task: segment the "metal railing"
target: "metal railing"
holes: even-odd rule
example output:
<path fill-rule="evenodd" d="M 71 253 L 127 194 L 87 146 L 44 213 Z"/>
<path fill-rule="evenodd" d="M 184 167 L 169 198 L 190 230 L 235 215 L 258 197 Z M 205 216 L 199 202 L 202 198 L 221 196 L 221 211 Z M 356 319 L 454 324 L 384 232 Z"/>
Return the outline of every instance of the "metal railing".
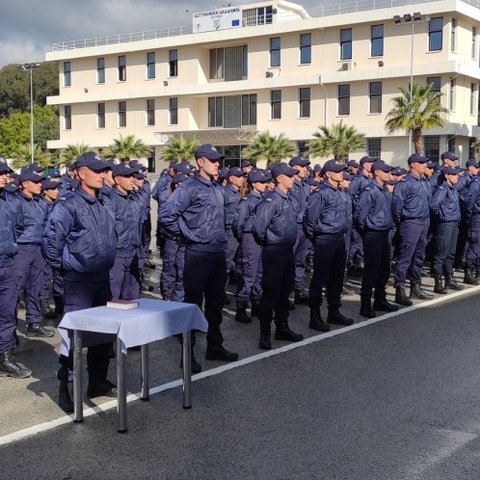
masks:
<path fill-rule="evenodd" d="M 73 49 L 84 48 L 125 43 L 170 37 L 188 35 L 193 34 L 193 26 L 183 26 L 159 29 L 140 32 L 112 35 L 60 42 L 52 42 L 52 51 L 61 51 Z M 358 0 L 350 2 L 327 5 L 306 10 L 311 17 L 320 17 L 374 10 L 429 3 L 434 3 L 442 0 Z M 480 9 L 480 0 L 460 0 L 464 3 Z M 251 20 L 244 22 L 244 26 L 251 26 Z M 257 22 L 257 25 L 264 24 L 264 22 Z"/>

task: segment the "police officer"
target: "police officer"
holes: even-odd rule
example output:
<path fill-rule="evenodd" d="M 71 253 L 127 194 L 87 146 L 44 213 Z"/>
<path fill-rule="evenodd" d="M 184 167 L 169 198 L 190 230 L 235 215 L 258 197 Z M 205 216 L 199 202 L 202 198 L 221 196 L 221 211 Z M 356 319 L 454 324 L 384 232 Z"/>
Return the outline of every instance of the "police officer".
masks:
<path fill-rule="evenodd" d="M 275 312 L 275 339 L 296 342 L 302 340 L 303 336 L 292 331 L 288 326 L 289 306 L 289 295 L 293 288 L 295 273 L 295 264 L 293 248 L 297 238 L 298 232 L 297 222 L 298 216 L 298 207 L 288 193 L 294 182 L 294 176 L 297 171 L 291 168 L 285 163 L 279 163 L 272 166 L 271 172 L 276 184 L 274 191 L 269 193 L 258 203 L 252 223 L 253 232 L 256 239 L 262 247 L 262 295 L 258 308 L 258 317 L 260 321 L 260 331 L 259 348 L 266 350 L 271 349 L 271 325 L 273 314 Z"/>
<path fill-rule="evenodd" d="M 213 145 L 205 144 L 197 148 L 195 156 L 199 171 L 182 183 L 173 193 L 166 203 L 160 207 L 158 221 L 163 229 L 186 244 L 183 278 L 185 296 L 184 302 L 197 304 L 200 308 L 205 299 L 204 310 L 208 324 L 206 360 L 234 361 L 238 360 L 238 354 L 223 348 L 223 337 L 221 331 L 222 313 L 226 275 L 225 249 L 226 245 L 224 198 L 224 190 L 214 179 L 218 174 L 220 160 L 224 158 Z"/>
<path fill-rule="evenodd" d="M 26 337 L 50 337 L 54 336 L 54 331 L 46 328 L 41 324 L 42 316 L 40 301 L 41 293 L 44 283 L 45 262 L 41 250 L 42 236 L 47 218 L 47 205 L 40 197 L 43 177 L 31 169 L 27 168 L 20 173 L 21 192 L 17 195 L 22 210 L 23 224 L 18 228 L 17 241 L 19 253 L 15 259 L 15 270 L 17 281 L 18 301 L 23 292 L 25 295 L 26 317 L 27 330 Z"/>
<path fill-rule="evenodd" d="M 61 270 L 64 276 L 64 311 L 68 312 L 103 305 L 111 299 L 109 272 L 114 263 L 117 244 L 114 216 L 104 197 L 100 193 L 108 166 L 95 152 L 87 152 L 77 157 L 75 166 L 80 184 L 78 189 L 59 199 L 48 220 L 44 231 L 42 249 L 46 259 L 54 269 Z M 87 360 L 89 378 L 87 392 L 89 398 L 101 396 L 116 396 L 115 386 L 107 379 L 108 369 L 112 346 L 110 342 L 88 347 Z M 59 361 L 61 365 L 56 377 L 60 380 L 59 397 L 59 406 L 66 412 L 73 412 L 73 406 L 67 388 L 69 372 L 73 367 L 73 355 L 71 351 L 68 357 L 61 355 Z"/>
<path fill-rule="evenodd" d="M 308 173 L 307 167 L 310 165 L 310 161 L 300 156 L 295 156 L 289 160 L 289 166 L 297 172 L 294 177 L 294 183 L 292 189 L 290 189 L 289 194 L 294 199 L 298 209 L 297 224 L 298 228 L 297 239 L 294 247 L 295 261 L 295 274 L 294 289 L 295 293 L 294 300 L 294 304 L 308 304 L 308 296 L 305 292 L 305 284 L 304 279 L 306 258 L 309 247 L 309 241 L 306 237 L 303 231 L 303 218 L 307 200 L 310 193 L 310 189 L 307 181 Z"/>
<path fill-rule="evenodd" d="M 461 216 L 459 194 L 455 187 L 459 180 L 459 174 L 464 170 L 454 167 L 444 167 L 439 182 L 439 186 L 435 186 L 431 204 L 431 208 L 433 215 L 433 255 L 432 260 L 431 273 L 435 280 L 434 292 L 440 294 L 447 294 L 447 287 L 456 290 L 462 290 L 464 286 L 460 286 L 455 280 L 453 276 L 453 265 L 455 254 L 458 235 L 458 226 Z M 445 283 L 443 277 L 445 274 Z"/>
<path fill-rule="evenodd" d="M 142 232 L 142 224 L 144 217 L 144 203 L 141 197 L 136 196 L 134 192 L 135 185 L 134 176 L 135 170 L 128 164 L 123 163 L 114 167 L 112 172 L 115 185 L 110 196 L 110 202 L 115 218 L 115 229 L 118 240 L 114 264 L 110 270 L 110 283 L 112 299 L 132 300 L 139 298 L 140 288 L 140 270 L 143 263 L 144 253 L 141 236 Z"/>
<path fill-rule="evenodd" d="M 318 331 L 329 331 L 329 324 L 352 325 L 353 320 L 342 315 L 340 311 L 344 272 L 346 264 L 346 252 L 344 235 L 352 221 L 351 204 L 339 187 L 343 180 L 343 173 L 346 169 L 345 165 L 338 163 L 334 160 L 328 160 L 323 167 L 323 171 L 325 179 L 319 189 L 310 196 L 304 216 L 304 229 L 307 237 L 313 241 L 314 249 L 314 271 L 311 279 L 309 295 L 310 315 L 309 327 Z M 322 294 L 325 287 L 328 305 L 328 313 L 327 322 L 322 319 L 320 309 L 322 302 Z"/>
<path fill-rule="evenodd" d="M 359 171 L 360 165 L 359 163 L 352 159 L 347 162 L 347 170 L 350 175 L 357 175 L 358 171 Z"/>
<path fill-rule="evenodd" d="M 362 279 L 360 315 L 373 319 L 376 315 L 375 311 L 385 311 L 390 312 L 398 310 L 398 307 L 391 304 L 386 300 L 386 287 L 390 274 L 390 245 L 389 234 L 394 225 L 391 210 L 392 195 L 387 189 L 385 184 L 390 178 L 390 172 L 394 169 L 381 160 L 377 160 L 372 166 L 373 181 L 364 189 L 360 196 L 355 213 L 355 223 L 358 229 L 362 233 L 365 265 Z M 371 302 L 373 290 L 375 290 L 373 308 Z"/>
<path fill-rule="evenodd" d="M 446 151 L 441 154 L 440 159 L 440 168 L 437 168 L 430 177 L 430 183 L 432 187 L 438 186 L 442 179 L 442 169 L 448 167 L 455 167 L 459 158 L 451 151 Z"/>
<path fill-rule="evenodd" d="M 241 323 L 251 323 L 252 319 L 246 312 L 250 298 L 252 303 L 252 316 L 256 315 L 258 311 L 258 306 L 261 296 L 261 275 L 262 271 L 261 252 L 261 246 L 255 241 L 252 230 L 252 221 L 256 206 L 261 199 L 266 190 L 269 177 L 261 170 L 256 170 L 251 171 L 248 175 L 248 182 L 251 186 L 251 190 L 247 196 L 243 197 L 238 206 L 232 225 L 232 232 L 240 243 L 241 269 L 241 274 L 237 285 L 236 296 L 237 309 L 235 317 L 235 320 Z"/>
<path fill-rule="evenodd" d="M 465 255 L 465 272 L 464 283 L 474 285 L 478 285 L 480 282 L 478 278 L 480 274 L 480 177 L 476 176 L 463 196 L 463 202 L 467 213 L 469 217 L 467 237 L 468 237 L 468 244 Z"/>
<path fill-rule="evenodd" d="M 395 186 L 392 201 L 392 211 L 393 219 L 398 228 L 398 232 L 400 240 L 400 248 L 396 265 L 394 282 L 396 289 L 395 302 L 409 307 L 412 303 L 405 294 L 405 282 L 408 274 L 411 285 L 410 298 L 428 299 L 433 297 L 420 288 L 421 280 L 421 272 L 425 256 L 425 251 L 427 244 L 427 234 L 430 222 L 430 212 L 429 207 L 431 199 L 431 190 L 427 182 L 422 178 L 428 159 L 416 153 L 408 157 L 409 172 L 406 177 Z"/>
<path fill-rule="evenodd" d="M 31 375 L 31 371 L 15 359 L 14 351 L 16 344 L 15 330 L 16 326 L 16 304 L 14 300 L 17 294 L 14 261 L 18 250 L 15 237 L 18 225 L 23 224 L 22 211 L 15 195 L 4 190 L 7 183 L 7 175 L 13 172 L 8 166 L 4 158 L 0 156 L 0 376 L 8 376 L 14 378 L 26 378 Z"/>

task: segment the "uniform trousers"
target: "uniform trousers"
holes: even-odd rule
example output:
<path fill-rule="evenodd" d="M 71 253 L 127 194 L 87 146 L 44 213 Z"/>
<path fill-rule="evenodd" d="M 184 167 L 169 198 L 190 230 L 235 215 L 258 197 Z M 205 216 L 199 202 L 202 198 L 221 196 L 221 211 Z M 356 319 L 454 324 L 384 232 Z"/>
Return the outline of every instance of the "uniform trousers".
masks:
<path fill-rule="evenodd" d="M 172 295 L 171 300 L 178 302 L 184 302 L 184 296 L 183 277 L 184 273 L 185 253 L 185 245 L 178 245 L 177 253 L 176 257 L 175 266 L 176 278 Z"/>
<path fill-rule="evenodd" d="M 466 268 L 473 270 L 480 271 L 480 215 L 474 215 L 470 220 L 468 232 L 468 246 L 466 252 Z"/>
<path fill-rule="evenodd" d="M 284 324 L 288 320 L 289 312 L 289 295 L 293 288 L 295 272 L 295 258 L 292 246 L 269 246 L 267 245 L 262 248 L 262 296 L 258 308 L 258 316 L 262 328 L 266 330 L 270 328 L 273 315 L 274 313 L 276 326 Z"/>
<path fill-rule="evenodd" d="M 85 277 L 74 281 L 66 279 L 64 281 L 64 312 L 66 313 L 83 309 L 104 305 L 111 299 L 111 295 L 108 275 L 98 275 L 86 273 L 77 277 Z M 112 342 L 108 342 L 95 345 L 88 346 L 87 359 L 87 367 L 89 375 L 89 382 L 94 383 L 106 381 L 112 348 Z M 73 371 L 73 350 L 71 350 L 68 357 L 60 354 L 59 363 Z M 86 345 L 94 343 L 93 337 L 96 335 L 83 333 L 83 344 Z"/>
<path fill-rule="evenodd" d="M 352 228 L 351 231 L 350 244 L 349 248 L 348 257 L 349 264 L 353 264 L 356 258 L 362 259 L 364 255 L 362 238 L 359 232 L 354 228 Z"/>
<path fill-rule="evenodd" d="M 40 246 L 32 245 L 27 246 L 19 245 L 19 251 L 15 258 L 15 273 L 17 284 L 17 300 L 24 292 L 25 296 L 26 316 L 26 323 L 30 324 L 41 323 L 42 317 L 40 306 L 40 295 L 44 282 L 45 261 L 40 250 Z"/>
<path fill-rule="evenodd" d="M 201 309 L 204 302 L 204 311 L 205 317 L 208 323 L 207 342 L 207 346 L 213 347 L 220 346 L 223 342 L 223 338 L 220 327 L 222 320 L 222 311 L 224 303 L 225 287 L 227 276 L 226 272 L 225 251 L 215 252 L 211 252 L 200 250 L 195 250 L 195 247 L 187 246 L 185 250 L 185 261 L 183 275 L 184 292 L 185 292 L 184 302 L 196 304 Z"/>
<path fill-rule="evenodd" d="M 235 264 L 236 255 L 239 247 L 239 242 L 234 236 L 231 228 L 227 228 L 226 231 L 227 238 L 226 259 L 226 263 L 227 275 L 232 271 L 236 271 Z"/>
<path fill-rule="evenodd" d="M 373 290 L 375 288 L 375 299 L 382 300 L 386 299 L 386 293 L 385 288 L 390 275 L 390 258 L 391 252 L 389 235 L 390 230 L 379 231 L 371 230 L 366 230 L 363 236 L 363 240 L 364 262 L 365 262 L 361 288 L 361 297 L 367 298 L 371 298 Z"/>
<path fill-rule="evenodd" d="M 303 228 L 302 224 L 299 224 L 296 242 L 294 247 L 295 263 L 295 269 L 294 290 L 303 292 L 305 288 L 305 284 L 304 277 L 306 264 L 305 264 L 308 251 L 308 247 L 309 241 L 303 232 Z"/>
<path fill-rule="evenodd" d="M 237 285 L 236 298 L 237 304 L 242 305 L 248 304 L 250 295 L 257 303 L 260 299 L 262 291 L 261 285 L 262 269 L 261 247 L 255 240 L 252 233 L 248 232 L 244 232 L 240 243 L 241 265 L 241 274 Z"/>
<path fill-rule="evenodd" d="M 116 300 L 120 299 L 127 300 L 133 300 L 139 298 L 140 288 L 140 268 L 138 255 L 127 257 L 115 257 L 114 264 L 109 273 L 112 299 Z"/>
<path fill-rule="evenodd" d="M 176 239 L 164 238 L 161 249 L 162 265 L 162 270 L 160 278 L 160 291 L 164 300 L 171 300 L 176 280 L 176 266 L 175 266 L 178 247 Z"/>
<path fill-rule="evenodd" d="M 436 223 L 434 229 L 432 255 L 432 263 L 431 274 L 434 276 L 440 276 L 453 273 L 453 266 L 455 257 L 456 247 L 459 229 L 458 228 L 458 222 L 455 221 L 451 222 L 440 222 Z"/>
<path fill-rule="evenodd" d="M 17 293 L 15 270 L 13 263 L 12 265 L 3 267 L 0 268 L 0 354 L 1 354 L 16 347 L 15 333 L 16 325 L 16 305 L 15 300 Z"/>
<path fill-rule="evenodd" d="M 341 307 L 341 303 L 340 299 L 343 288 L 344 271 L 346 264 L 347 256 L 345 247 L 344 232 L 339 233 L 318 235 L 314 240 L 314 269 L 310 284 L 309 297 L 309 304 L 311 308 L 319 308 L 322 304 L 322 296 L 323 288 L 326 287 L 326 296 L 329 309 L 335 310 Z"/>
<path fill-rule="evenodd" d="M 429 227 L 429 218 L 422 223 L 414 221 L 402 221 L 398 229 L 399 239 L 399 250 L 394 278 L 395 286 L 404 285 L 407 277 L 407 274 L 411 282 L 415 284 L 420 284 L 421 280 L 421 272 L 424 261 L 427 242 L 427 234 Z"/>

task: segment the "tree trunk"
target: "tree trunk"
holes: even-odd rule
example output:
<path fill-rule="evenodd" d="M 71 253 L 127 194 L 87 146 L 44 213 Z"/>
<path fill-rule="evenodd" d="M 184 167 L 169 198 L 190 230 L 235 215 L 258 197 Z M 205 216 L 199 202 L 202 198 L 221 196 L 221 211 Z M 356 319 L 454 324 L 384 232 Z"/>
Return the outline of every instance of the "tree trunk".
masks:
<path fill-rule="evenodd" d="M 417 128 L 412 130 L 412 141 L 414 148 L 415 153 L 421 153 L 422 147 L 422 130 Z"/>

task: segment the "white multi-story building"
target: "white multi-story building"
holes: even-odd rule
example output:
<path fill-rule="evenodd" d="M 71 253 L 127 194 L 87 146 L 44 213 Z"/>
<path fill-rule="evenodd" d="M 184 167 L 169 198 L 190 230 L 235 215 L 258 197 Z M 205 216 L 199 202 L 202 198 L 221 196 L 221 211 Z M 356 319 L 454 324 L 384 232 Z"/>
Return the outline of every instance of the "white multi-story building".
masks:
<path fill-rule="evenodd" d="M 400 86 L 407 88 L 411 79 L 420 84 L 433 84 L 433 89 L 443 93 L 442 104 L 448 109 L 446 129 L 435 128 L 424 132 L 424 154 L 434 160 L 446 149 L 456 152 L 464 163 L 471 155 L 471 143 L 479 133 L 478 90 L 480 75 L 479 31 L 480 27 L 480 2 L 476 0 L 440 0 L 436 1 L 368 0 L 308 12 L 296 3 L 274 1 L 222 8 L 193 15 L 193 27 L 162 30 L 53 44 L 45 60 L 60 62 L 60 94 L 48 99 L 48 103 L 60 107 L 60 139 L 49 142 L 49 148 L 64 148 L 69 144 L 83 142 L 100 149 L 122 135 L 133 134 L 152 147 L 150 169 L 162 167 L 161 151 L 169 136 L 181 133 L 195 133 L 201 142 L 212 143 L 225 152 L 227 165 L 240 162 L 242 149 L 256 133 L 267 130 L 272 134 L 286 133 L 302 153 L 320 125 L 330 126 L 341 121 L 353 126 L 366 135 L 366 150 L 351 157 L 369 154 L 395 164 L 405 164 L 410 143 L 405 132 L 387 133 L 384 121 Z"/>

